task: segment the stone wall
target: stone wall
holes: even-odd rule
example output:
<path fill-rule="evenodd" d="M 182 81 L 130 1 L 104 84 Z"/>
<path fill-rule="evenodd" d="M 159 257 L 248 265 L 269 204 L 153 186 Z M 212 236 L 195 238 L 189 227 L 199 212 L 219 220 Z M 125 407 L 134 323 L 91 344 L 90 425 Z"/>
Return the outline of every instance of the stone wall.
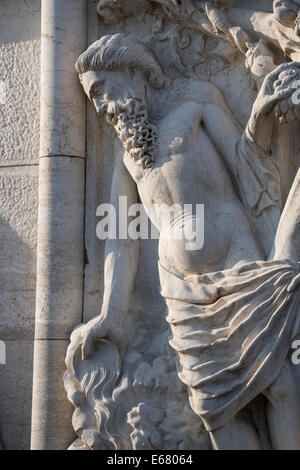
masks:
<path fill-rule="evenodd" d="M 33 348 L 35 303 L 36 244 L 37 222 L 38 172 L 40 84 L 40 0 L 2 0 L 0 6 L 0 81 L 5 84 L 5 97 L 0 105 L 0 287 L 1 291 L 0 304 L 0 339 L 6 343 L 7 365 L 0 365 L 0 426 L 1 440 L 5 449 L 28 449 L 30 444 Z"/>

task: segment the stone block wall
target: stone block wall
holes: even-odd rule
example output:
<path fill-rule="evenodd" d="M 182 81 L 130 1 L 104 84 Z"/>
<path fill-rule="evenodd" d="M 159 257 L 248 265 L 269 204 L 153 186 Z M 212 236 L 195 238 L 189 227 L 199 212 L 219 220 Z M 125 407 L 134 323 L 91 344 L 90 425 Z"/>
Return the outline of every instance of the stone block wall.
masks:
<path fill-rule="evenodd" d="M 2 98 L 0 106 L 0 291 L 0 339 L 6 343 L 6 365 L 0 365 L 0 438 L 5 449 L 28 449 L 30 444 L 33 350 L 35 305 L 36 249 L 38 194 L 39 110 L 40 102 L 40 0 L 1 0 L 0 5 L 0 80 L 2 84 Z"/>

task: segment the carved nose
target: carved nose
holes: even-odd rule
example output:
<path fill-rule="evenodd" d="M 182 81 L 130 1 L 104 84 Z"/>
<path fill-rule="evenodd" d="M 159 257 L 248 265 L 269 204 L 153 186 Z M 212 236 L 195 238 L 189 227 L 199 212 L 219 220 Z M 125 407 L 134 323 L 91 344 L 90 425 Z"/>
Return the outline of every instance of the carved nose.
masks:
<path fill-rule="evenodd" d="M 98 114 L 101 114 L 106 111 L 105 110 L 101 101 L 96 99 L 93 100 L 94 106 Z"/>

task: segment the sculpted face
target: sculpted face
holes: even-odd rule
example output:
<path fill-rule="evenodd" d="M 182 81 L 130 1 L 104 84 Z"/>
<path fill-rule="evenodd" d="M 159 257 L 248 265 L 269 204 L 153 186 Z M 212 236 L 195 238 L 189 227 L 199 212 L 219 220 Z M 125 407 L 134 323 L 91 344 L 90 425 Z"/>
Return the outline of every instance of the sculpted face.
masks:
<path fill-rule="evenodd" d="M 273 8 L 276 19 L 286 26 L 291 28 L 295 28 L 297 18 L 300 11 L 300 0 L 292 0 L 288 1 L 280 0 L 274 0 Z"/>
<path fill-rule="evenodd" d="M 148 120 L 146 101 L 145 82 L 142 73 L 138 71 L 129 70 L 127 71 L 99 71 L 95 72 L 91 71 L 86 72 L 79 76 L 83 87 L 88 97 L 93 103 L 98 114 L 105 114 L 107 122 L 113 125 L 127 153 L 131 158 L 139 163 L 144 169 L 152 167 L 157 136 L 157 129 Z"/>
<path fill-rule="evenodd" d="M 89 71 L 81 75 L 80 78 L 82 85 L 88 97 L 93 103 L 98 114 L 107 114 L 108 117 L 115 118 L 120 110 L 118 104 L 124 102 L 125 99 L 139 98 L 143 101 L 145 97 L 144 78 L 137 72 L 132 71 Z"/>

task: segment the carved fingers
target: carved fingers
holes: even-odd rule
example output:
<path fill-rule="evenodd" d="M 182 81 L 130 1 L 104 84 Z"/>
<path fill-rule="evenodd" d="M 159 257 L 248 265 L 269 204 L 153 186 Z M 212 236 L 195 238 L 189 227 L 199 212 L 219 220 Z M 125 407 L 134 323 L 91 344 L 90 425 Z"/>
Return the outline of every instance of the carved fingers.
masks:
<path fill-rule="evenodd" d="M 107 336 L 109 331 L 109 326 L 105 320 L 97 323 L 91 322 L 86 325 L 85 335 L 84 336 L 82 346 L 82 360 L 87 360 L 91 357 L 95 345 L 98 340 L 102 339 Z"/>
<path fill-rule="evenodd" d="M 300 84 L 300 64 L 289 62 L 281 65 L 267 75 L 265 79 L 256 101 L 256 104 L 264 114 L 276 109 L 276 117 L 282 114 L 282 112 L 287 113 L 291 107 L 293 94 Z M 282 105 L 282 111 L 281 108 L 281 101 Z"/>
<path fill-rule="evenodd" d="M 278 74 L 278 78 L 274 82 L 274 90 L 281 90 L 292 86 L 295 81 L 296 80 L 300 79 L 300 69 L 294 63 L 290 63 L 288 67 L 283 68 L 283 70 Z"/>
<path fill-rule="evenodd" d="M 275 105 L 274 112 L 274 114 L 279 123 L 289 123 L 293 121 L 298 120 L 300 119 L 300 105 L 293 102 L 293 98 L 292 97 L 288 97 Z"/>
<path fill-rule="evenodd" d="M 274 108 L 274 114 L 279 123 L 288 123 L 300 118 L 300 69 L 292 63 L 290 67 L 285 69 L 279 73 L 278 78 L 274 83 L 274 92 L 277 97 L 277 101 Z"/>
<path fill-rule="evenodd" d="M 275 89 L 278 90 L 286 88 L 291 82 L 291 81 L 295 79 L 300 72 L 300 63 L 294 62 L 285 63 L 280 65 L 270 73 L 266 77 L 263 86 L 266 91 L 270 94 L 274 93 Z"/>
<path fill-rule="evenodd" d="M 89 359 L 90 358 L 96 337 L 93 335 L 92 331 L 89 331 L 86 335 L 83 341 L 82 348 L 82 360 L 84 361 Z"/>

